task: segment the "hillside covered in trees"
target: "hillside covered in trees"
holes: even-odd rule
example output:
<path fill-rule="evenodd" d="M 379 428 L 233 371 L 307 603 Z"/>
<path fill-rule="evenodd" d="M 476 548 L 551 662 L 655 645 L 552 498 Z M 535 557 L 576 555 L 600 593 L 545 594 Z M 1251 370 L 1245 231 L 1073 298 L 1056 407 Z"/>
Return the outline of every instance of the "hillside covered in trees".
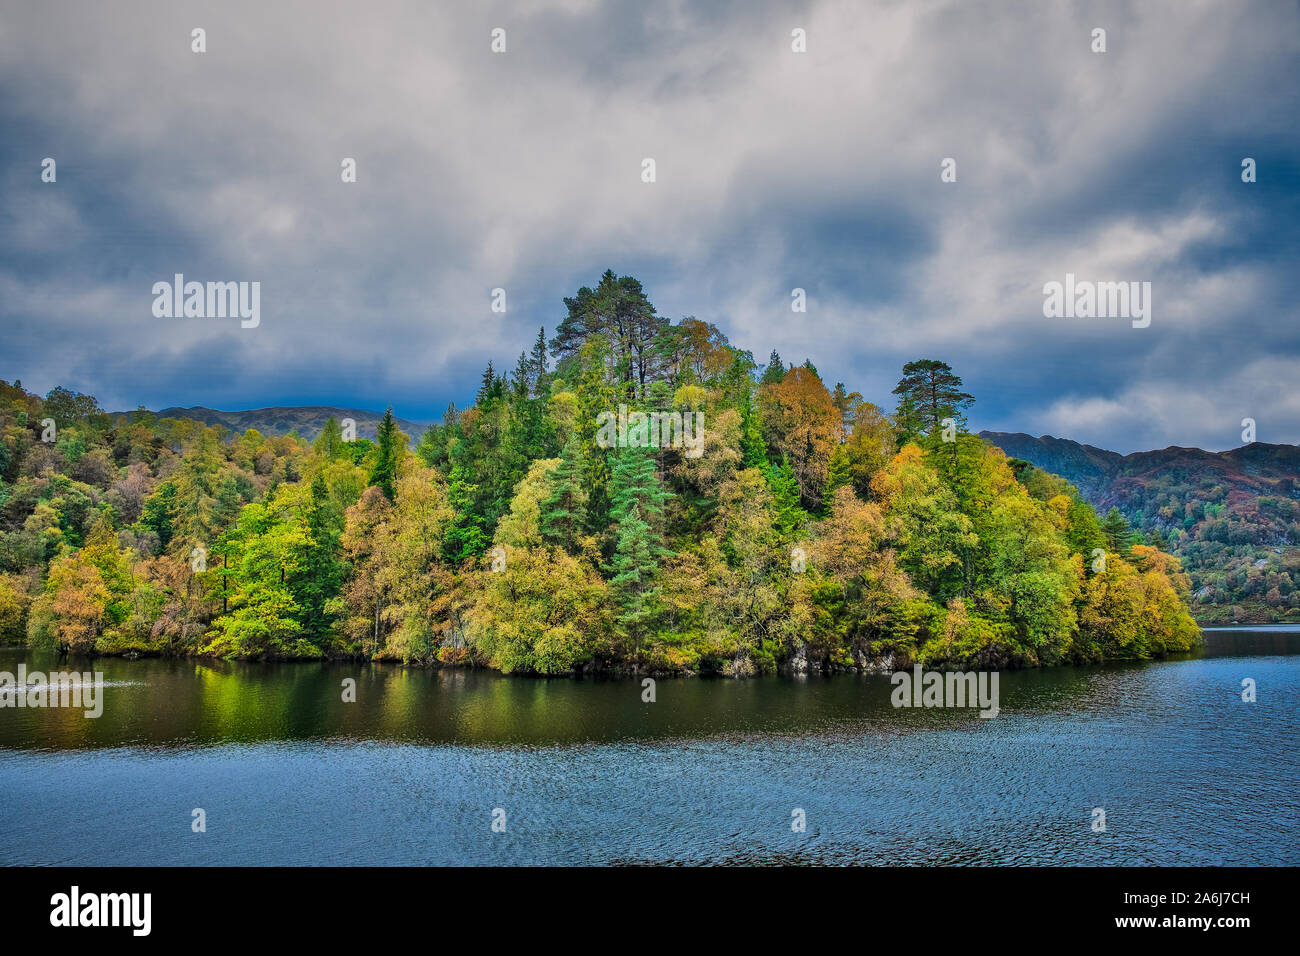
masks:
<path fill-rule="evenodd" d="M 1200 635 L 1185 606 L 1189 582 L 1175 558 L 1141 542 L 1123 519 L 1102 521 L 1071 484 L 966 433 L 964 412 L 974 402 L 945 363 L 926 359 L 906 365 L 888 413 L 838 382 L 829 388 L 811 362 L 787 364 L 774 352 L 762 367 L 708 322 L 660 318 L 637 280 L 608 273 L 570 299 L 553 339 L 543 333 L 504 376 L 489 363 L 472 406 L 452 407 L 413 444 L 388 414 L 373 439 L 347 437 L 332 418 L 313 442 L 140 413 L 109 416 L 90 398 L 57 387 L 44 398 L 0 382 L 0 640 L 81 653 L 201 654 L 260 659 L 338 657 L 475 665 L 534 675 L 606 671 L 728 674 L 909 666 L 996 667 L 1143 659 L 1189 649 Z M 704 424 L 700 454 L 648 426 L 635 413 L 677 413 Z M 622 406 L 631 409 L 612 448 L 600 424 Z"/>
<path fill-rule="evenodd" d="M 1202 624 L 1300 622 L 1300 446 L 1255 442 L 1221 453 L 1181 447 L 1123 455 L 1062 439 L 982 431 L 981 436 L 1008 453 L 1071 480 L 1100 512 L 1118 511 L 1152 543 L 1178 557 L 1191 577 L 1193 609 Z"/>

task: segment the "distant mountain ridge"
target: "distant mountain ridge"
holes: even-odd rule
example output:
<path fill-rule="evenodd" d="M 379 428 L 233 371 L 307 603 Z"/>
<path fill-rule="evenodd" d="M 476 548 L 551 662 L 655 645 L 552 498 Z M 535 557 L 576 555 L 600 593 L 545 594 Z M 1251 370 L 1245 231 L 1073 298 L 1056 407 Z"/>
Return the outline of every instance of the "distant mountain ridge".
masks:
<path fill-rule="evenodd" d="M 190 408 L 170 407 L 152 413 L 161 418 L 180 418 L 198 421 L 210 426 L 224 427 L 241 434 L 251 428 L 269 436 L 285 435 L 295 431 L 309 442 L 319 436 L 327 420 L 332 416 L 341 422 L 348 417 L 357 423 L 357 437 L 375 439 L 377 423 L 384 417 L 382 412 L 324 406 L 280 406 L 234 411 L 223 411 L 200 406 Z M 414 441 L 418 441 L 426 425 L 397 417 L 398 426 Z M 131 417 L 135 411 L 111 413 Z"/>
<path fill-rule="evenodd" d="M 1179 479 L 1193 475 L 1210 476 L 1229 484 L 1233 490 L 1248 494 L 1277 493 L 1276 482 L 1300 479 L 1300 446 L 1256 442 L 1220 453 L 1179 446 L 1125 455 L 1070 440 L 1046 436 L 1035 438 L 1027 434 L 984 431 L 978 435 L 1013 457 L 1021 458 L 1072 481 L 1089 501 L 1104 511 L 1114 505 L 1127 514 L 1126 508 L 1139 508 L 1143 498 L 1140 491 L 1152 477 L 1170 474 Z"/>
<path fill-rule="evenodd" d="M 999 447 L 1010 456 L 1030 461 L 1038 467 L 1066 478 L 1078 487 L 1081 493 L 1096 506 L 1101 493 L 1108 489 L 1112 476 L 1121 468 L 1125 457 L 1118 453 L 1069 440 L 1046 436 L 1038 438 L 1022 433 L 1007 433 L 984 431 L 979 433 L 979 437 Z"/>
<path fill-rule="evenodd" d="M 1125 455 L 1056 437 L 984 431 L 979 436 L 1009 454 L 1068 479 L 1101 514 L 1115 507 L 1148 538 L 1180 557 L 1192 578 L 1201 622 L 1300 620 L 1300 446 L 1257 442 L 1219 453 L 1177 446 Z"/>

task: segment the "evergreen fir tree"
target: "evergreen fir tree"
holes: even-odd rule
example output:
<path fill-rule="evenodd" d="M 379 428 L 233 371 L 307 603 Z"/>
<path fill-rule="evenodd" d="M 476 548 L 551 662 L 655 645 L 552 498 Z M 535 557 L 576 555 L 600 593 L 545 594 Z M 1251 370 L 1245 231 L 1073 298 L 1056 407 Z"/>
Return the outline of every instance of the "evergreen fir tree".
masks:
<path fill-rule="evenodd" d="M 517 360 L 515 368 L 510 377 L 511 397 L 516 404 L 522 399 L 527 399 L 532 391 L 532 377 L 531 362 L 527 354 L 521 351 Z"/>
<path fill-rule="evenodd" d="M 369 478 L 369 485 L 379 487 L 390 501 L 395 500 L 395 485 L 397 473 L 399 433 L 390 405 L 377 428 L 377 440 L 374 460 Z"/>
<path fill-rule="evenodd" d="M 779 384 L 785 377 L 786 369 L 778 352 L 774 349 L 771 353 L 769 361 L 760 379 L 760 385 L 773 384 Z"/>
<path fill-rule="evenodd" d="M 659 554 L 664 550 L 658 544 L 653 529 L 641 516 L 639 505 L 634 499 L 618 521 L 617 539 L 611 566 L 610 588 L 617 608 L 616 621 L 621 634 L 630 640 L 634 653 L 639 654 L 643 640 L 652 628 L 656 614 L 660 588 L 657 582 Z"/>
<path fill-rule="evenodd" d="M 776 513 L 774 524 L 782 541 L 789 541 L 808 516 L 800 503 L 800 491 L 788 458 L 783 458 L 781 466 L 770 466 L 767 471 L 767 482 L 775 503 Z"/>
<path fill-rule="evenodd" d="M 342 582 L 343 568 L 338 558 L 342 519 L 332 504 L 323 477 L 318 473 L 312 480 L 309 505 L 306 510 L 307 539 L 299 571 L 288 585 L 300 610 L 295 616 L 301 624 L 303 634 L 320 646 L 328 633 L 334 617 L 325 610 L 326 602 L 337 594 Z"/>
<path fill-rule="evenodd" d="M 476 395 L 476 404 L 481 406 L 486 403 L 492 394 L 496 383 L 496 378 L 492 361 L 490 359 L 488 364 L 482 375 L 479 389 Z"/>
<path fill-rule="evenodd" d="M 548 376 L 548 364 L 547 345 L 544 326 L 542 327 L 529 357 L 531 376 L 530 384 L 531 388 L 531 397 L 538 398 L 544 394 Z"/>
<path fill-rule="evenodd" d="M 1133 545 L 1139 541 L 1140 537 L 1117 507 L 1112 506 L 1101 523 L 1101 530 L 1106 539 L 1108 550 L 1125 558 L 1131 557 Z"/>
<path fill-rule="evenodd" d="M 481 555 L 485 552 L 490 539 L 486 531 L 484 518 L 474 511 L 474 497 L 478 486 L 467 481 L 462 466 L 458 463 L 453 466 L 448 479 L 448 503 L 453 510 L 454 517 L 444 539 L 444 558 L 450 562 L 458 564 Z"/>
<path fill-rule="evenodd" d="M 560 464 L 547 475 L 550 494 L 540 505 L 540 531 L 544 541 L 564 548 L 572 553 L 576 551 L 576 542 L 586 523 L 586 495 L 582 486 L 582 466 L 577 438 L 573 437 L 566 446 Z"/>
<path fill-rule="evenodd" d="M 614 546 L 610 585 L 617 607 L 616 619 L 620 632 L 631 641 L 637 652 L 659 609 L 657 575 L 660 560 L 673 554 L 664 546 L 663 531 L 665 507 L 671 495 L 663 487 L 656 471 L 653 449 L 621 449 L 615 459 L 610 485 Z"/>
<path fill-rule="evenodd" d="M 607 377 L 608 364 L 613 356 L 608 342 L 602 335 L 595 335 L 582 346 L 576 358 L 580 365 L 579 377 L 575 388 L 579 404 L 577 431 L 581 447 L 582 485 L 587 495 L 587 532 L 602 535 L 606 530 L 610 515 L 610 473 L 609 450 L 599 446 L 596 441 L 597 419 L 602 412 L 611 412 L 618 406 L 616 388 Z"/>
<path fill-rule="evenodd" d="M 488 365 L 483 373 L 479 389 L 476 395 L 475 405 L 482 410 L 489 410 L 505 397 L 507 384 L 505 376 L 498 376 L 495 372 L 493 364 L 490 359 Z"/>
<path fill-rule="evenodd" d="M 167 549 L 175 533 L 172 517 L 175 508 L 176 486 L 173 481 L 169 480 L 164 482 L 145 500 L 139 521 L 140 525 L 150 530 L 157 536 L 161 549 Z"/>
<path fill-rule="evenodd" d="M 662 530 L 666 503 L 672 495 L 664 489 L 656 471 L 654 449 L 622 448 L 614 459 L 613 472 L 610 485 L 611 495 L 610 518 L 617 524 L 623 521 L 634 505 L 638 508 L 642 519 L 646 522 L 659 534 Z"/>

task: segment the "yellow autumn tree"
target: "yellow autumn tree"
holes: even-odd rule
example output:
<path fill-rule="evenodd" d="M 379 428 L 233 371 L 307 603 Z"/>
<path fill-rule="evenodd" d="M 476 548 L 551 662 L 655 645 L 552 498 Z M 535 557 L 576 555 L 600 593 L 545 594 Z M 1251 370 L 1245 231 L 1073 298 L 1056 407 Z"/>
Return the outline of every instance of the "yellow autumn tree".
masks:
<path fill-rule="evenodd" d="M 817 507 L 828 481 L 830 460 L 839 443 L 841 432 L 841 414 L 830 393 L 815 372 L 807 368 L 791 368 L 779 383 L 764 384 L 759 391 L 759 407 L 762 418 L 764 436 L 773 460 L 788 459 L 806 507 Z"/>

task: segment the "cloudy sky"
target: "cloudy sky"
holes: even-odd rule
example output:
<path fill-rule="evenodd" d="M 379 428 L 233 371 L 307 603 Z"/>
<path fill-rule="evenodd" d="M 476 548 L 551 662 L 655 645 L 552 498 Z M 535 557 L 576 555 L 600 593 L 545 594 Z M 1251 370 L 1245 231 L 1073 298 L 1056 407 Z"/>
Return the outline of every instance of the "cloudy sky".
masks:
<path fill-rule="evenodd" d="M 950 362 L 977 398 L 972 427 L 1059 435 L 1126 452 L 1175 444 L 1222 449 L 1240 444 L 1241 419 L 1255 418 L 1260 441 L 1300 442 L 1300 19 L 1295 2 L 861 2 L 633 2 L 81 3 L 0 1 L 0 377 L 43 393 L 58 383 L 97 396 L 106 408 L 320 404 L 383 408 L 423 421 L 469 399 L 488 359 L 503 368 L 564 314 L 563 298 L 609 269 L 640 278 L 663 316 L 709 319 L 762 363 L 773 348 L 884 405 L 905 361 L 929 356 Z M 151 286 L 180 272 L 188 279 L 260 281 L 261 326 L 243 330 L 236 319 L 155 319 Z M 1043 317 L 1043 285 L 1070 272 L 1085 280 L 1152 282 L 1152 321 Z M 358 182 L 341 182 L 341 158 L 357 158 Z M 492 288 L 507 289 L 507 313 L 490 311 Z M 792 288 L 807 290 L 807 313 L 791 312 Z M 1256 159 L 1258 182 L 1242 183 L 1242 158 Z M 57 182 L 41 183 L 43 158 L 57 160 Z M 644 157 L 656 159 L 657 182 L 640 181 Z M 207 53 L 191 52 L 193 28 L 206 30 Z M 940 182 L 945 157 L 956 159 L 957 182 Z M 506 30 L 506 53 L 490 51 L 494 27 Z M 806 30 L 807 53 L 791 51 L 793 29 Z M 1106 53 L 1091 52 L 1096 27 L 1106 29 Z"/>

